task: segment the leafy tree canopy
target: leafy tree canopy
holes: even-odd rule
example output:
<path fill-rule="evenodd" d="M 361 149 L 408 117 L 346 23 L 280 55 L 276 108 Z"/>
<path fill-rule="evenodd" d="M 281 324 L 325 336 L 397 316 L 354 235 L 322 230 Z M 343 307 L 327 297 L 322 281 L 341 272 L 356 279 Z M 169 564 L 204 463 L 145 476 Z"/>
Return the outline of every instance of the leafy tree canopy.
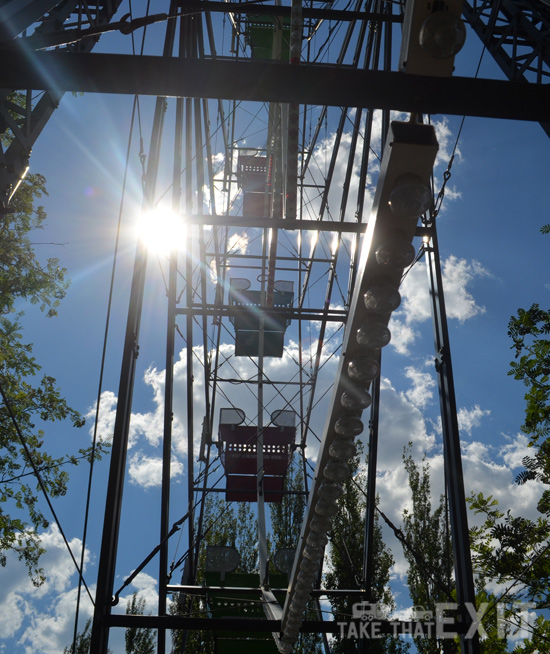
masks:
<path fill-rule="evenodd" d="M 522 429 L 530 438 L 529 445 L 534 448 L 534 454 L 521 460 L 525 468 L 516 478 L 518 485 L 533 481 L 542 484 L 543 491 L 537 507 L 542 516 L 534 520 L 512 515 L 510 511 L 501 511 L 497 499 L 478 494 L 469 498 L 470 507 L 483 518 L 483 524 L 470 529 L 474 564 L 481 578 L 501 584 L 506 590 L 503 599 L 512 607 L 506 612 L 513 632 L 519 623 L 519 610 L 514 608 L 514 602 L 532 602 L 535 609 L 546 609 L 550 607 L 550 551 L 548 545 L 550 534 L 550 385 L 550 310 L 542 310 L 538 304 L 532 304 L 529 309 L 518 309 L 517 315 L 510 318 L 508 331 L 516 359 L 511 362 L 509 374 L 526 386 L 525 403 L 525 419 Z M 550 644 L 550 622 L 540 614 L 531 628 L 531 636 L 513 651 L 528 653 L 548 651 Z M 545 225 L 540 229 L 543 234 L 550 234 L 550 225 Z"/>
<path fill-rule="evenodd" d="M 521 381 L 528 389 L 526 395 L 525 422 L 522 428 L 531 438 L 532 443 L 537 443 L 540 438 L 546 438 L 550 433 L 550 311 L 541 310 L 538 304 L 533 304 L 528 310 L 518 309 L 518 316 L 512 316 L 508 326 L 508 333 L 512 340 L 515 353 L 515 361 L 511 362 L 511 368 L 509 372 L 517 380 Z"/>
<path fill-rule="evenodd" d="M 6 553 L 13 550 L 26 565 L 34 583 L 38 585 L 45 579 L 39 563 L 42 550 L 39 531 L 48 527 L 48 520 L 41 507 L 39 486 L 33 475 L 33 466 L 39 470 L 43 484 L 50 498 L 62 496 L 67 492 L 68 473 L 62 464 L 69 463 L 76 464 L 80 457 L 90 455 L 88 450 L 80 450 L 80 456 L 52 457 L 44 447 L 43 423 L 70 420 L 74 427 L 81 427 L 85 422 L 78 412 L 71 408 L 61 395 L 54 378 L 47 375 L 40 376 L 41 368 L 32 354 L 32 345 L 24 342 L 21 323 L 22 305 L 27 301 L 37 305 L 47 317 L 52 317 L 67 288 L 66 272 L 55 258 L 40 263 L 34 250 L 31 234 L 42 228 L 46 216 L 42 207 L 34 207 L 35 203 L 45 192 L 45 179 L 40 175 L 29 175 L 21 185 L 12 202 L 13 212 L 0 213 L 0 386 L 5 400 L 0 407 L 0 553 L 0 565 L 6 565 Z"/>

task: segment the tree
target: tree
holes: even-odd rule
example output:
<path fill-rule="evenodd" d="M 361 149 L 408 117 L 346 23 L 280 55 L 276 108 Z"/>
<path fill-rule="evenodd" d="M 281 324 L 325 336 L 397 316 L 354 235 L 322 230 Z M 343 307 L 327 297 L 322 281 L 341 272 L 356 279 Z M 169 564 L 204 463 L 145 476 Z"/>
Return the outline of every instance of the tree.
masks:
<path fill-rule="evenodd" d="M 140 627 L 132 627 L 125 630 L 125 650 L 126 654 L 154 654 L 156 650 L 155 632 L 151 629 Z M 82 632 L 78 634 L 73 648 L 73 644 L 64 648 L 63 654 L 90 654 L 91 638 L 91 630 L 92 618 L 88 619 Z M 145 613 L 146 601 L 135 593 L 127 600 L 126 611 L 126 615 L 142 615 Z M 108 653 L 111 654 L 110 648 Z"/>
<path fill-rule="evenodd" d="M 196 533 L 200 544 L 196 577 L 197 583 L 203 583 L 205 579 L 206 549 L 209 545 L 234 547 L 240 554 L 240 565 L 237 570 L 241 572 L 252 572 L 257 569 L 257 521 L 248 503 L 238 503 L 236 513 L 232 504 L 215 495 L 208 494 L 205 501 L 202 533 Z M 174 654 L 182 652 L 201 654 L 210 654 L 214 652 L 214 638 L 211 631 L 190 630 L 186 632 L 176 629 L 172 634 L 172 650 Z M 208 614 L 207 604 L 201 599 L 182 595 L 171 603 L 169 610 L 172 615 L 184 614 L 205 618 Z"/>
<path fill-rule="evenodd" d="M 272 561 L 277 551 L 285 549 L 296 549 L 301 531 L 306 502 L 304 491 L 304 482 L 302 469 L 296 459 L 292 459 L 285 480 L 284 488 L 288 493 L 282 497 L 282 502 L 274 502 L 270 504 L 271 528 L 269 540 Z M 315 654 L 322 652 L 322 638 L 317 634 L 300 634 L 300 636 L 294 647 L 296 654 L 306 653 Z M 318 601 L 312 601 L 306 612 L 306 619 L 320 619 L 318 611 Z"/>
<path fill-rule="evenodd" d="M 86 623 L 83 631 L 77 635 L 75 643 L 65 647 L 62 654 L 89 654 L 91 641 L 91 630 L 92 618 L 89 618 Z"/>
<path fill-rule="evenodd" d="M 365 533 L 366 477 L 364 472 L 359 471 L 360 460 L 358 455 L 350 464 L 353 475 L 343 483 L 344 493 L 338 500 L 339 510 L 335 518 L 330 536 L 330 570 L 325 576 L 325 583 L 328 588 L 340 589 L 357 588 L 362 586 L 363 554 Z M 374 574 L 369 601 L 385 607 L 388 615 L 395 609 L 395 603 L 388 585 L 390 577 L 390 569 L 394 562 L 391 552 L 383 542 L 381 527 L 376 513 L 375 518 L 373 546 Z M 384 652 L 398 654 L 408 651 L 408 644 L 398 637 L 387 636 L 369 641 L 369 652 L 376 654 Z M 336 621 L 349 621 L 356 598 L 338 597 L 330 597 L 330 601 Z M 356 640 L 341 638 L 339 634 L 335 634 L 331 649 L 336 654 L 351 654 L 357 652 L 358 645 Z"/>
<path fill-rule="evenodd" d="M 412 511 L 404 510 L 403 536 L 405 556 L 409 564 L 408 575 L 409 592 L 414 606 L 420 606 L 437 616 L 436 608 L 439 603 L 456 603 L 456 594 L 453 577 L 453 551 L 448 521 L 445 497 L 441 496 L 435 510 L 432 510 L 430 475 L 429 466 L 424 457 L 421 467 L 412 459 L 410 443 L 405 449 L 403 457 L 412 494 Z M 487 607 L 492 608 L 483 615 L 480 648 L 481 654 L 504 654 L 507 650 L 506 628 L 499 622 L 502 613 L 497 610 L 497 598 L 485 589 L 486 578 L 479 574 L 476 580 L 476 604 L 478 608 Z M 433 638 L 422 637 L 414 639 L 419 654 L 453 654 L 459 651 L 458 643 L 451 639 L 443 639 L 439 642 Z"/>
<path fill-rule="evenodd" d="M 533 304 L 528 310 L 518 309 L 518 316 L 512 316 L 508 326 L 508 334 L 512 340 L 515 353 L 515 361 L 511 361 L 509 374 L 514 376 L 516 380 L 522 381 L 528 390 L 525 396 L 526 405 L 525 412 L 525 422 L 521 429 L 530 437 L 532 444 L 538 443 L 539 439 L 548 437 L 550 433 L 550 311 L 541 310 L 538 304 Z M 536 473 L 533 469 L 529 474 L 530 479 L 536 479 Z M 548 477 L 548 470 L 541 470 Z"/>
<path fill-rule="evenodd" d="M 127 628 L 125 634 L 125 646 L 126 654 L 154 654 L 156 650 L 156 645 L 154 633 L 152 629 L 137 627 Z M 145 610 L 146 600 L 134 593 L 127 601 L 126 615 L 143 615 Z"/>
<path fill-rule="evenodd" d="M 50 318 L 56 315 L 56 308 L 67 290 L 66 270 L 59 267 L 58 259 L 52 258 L 41 264 L 34 250 L 30 235 L 43 227 L 46 216 L 42 207 L 34 204 L 45 192 L 45 179 L 40 175 L 29 175 L 19 188 L 11 203 L 12 212 L 0 213 L 0 389 L 4 400 L 0 412 L 0 565 L 5 565 L 7 552 L 14 551 L 25 564 L 34 583 L 39 586 L 45 578 L 40 565 L 41 548 L 39 531 L 49 525 L 39 500 L 40 492 L 33 474 L 39 472 L 45 490 L 51 498 L 65 495 L 69 476 L 64 465 L 77 463 L 79 458 L 89 455 L 88 449 L 79 450 L 81 456 L 53 457 L 44 449 L 44 431 L 37 424 L 68 420 L 76 427 L 81 427 L 85 421 L 62 397 L 53 377 L 45 375 L 39 380 L 40 366 L 32 355 L 32 344 L 23 343 L 20 308 L 24 300 L 34 304 Z"/>
<path fill-rule="evenodd" d="M 500 511 L 497 499 L 479 494 L 469 498 L 471 508 L 483 518 L 483 523 L 470 531 L 475 564 L 483 578 L 503 585 L 507 591 L 501 602 L 507 604 L 506 616 L 514 631 L 519 627 L 521 605 L 527 601 L 536 609 L 550 608 L 550 550 L 548 546 L 550 535 L 550 402 L 550 311 L 541 310 L 538 304 L 532 304 L 529 309 L 518 309 L 517 315 L 510 318 L 508 329 L 515 358 L 510 364 L 509 374 L 526 386 L 525 403 L 525 419 L 522 429 L 529 438 L 529 446 L 533 448 L 533 454 L 524 458 L 522 462 L 525 468 L 516 478 L 518 484 L 533 482 L 541 484 L 542 492 L 537 508 L 541 515 L 534 520 L 512 515 L 510 511 Z M 550 622 L 540 615 L 530 628 L 531 636 L 515 651 L 528 653 L 548 650 L 550 643 Z M 541 232 L 550 234 L 550 227 L 544 226 Z"/>
<path fill-rule="evenodd" d="M 294 458 L 289 467 L 285 481 L 285 490 L 291 493 L 283 496 L 282 502 L 270 503 L 271 527 L 270 539 L 273 553 L 279 550 L 287 548 L 296 548 L 301 531 L 305 507 L 304 484 L 302 471 L 299 469 L 299 465 Z"/>
<path fill-rule="evenodd" d="M 451 541 L 447 521 L 446 505 L 444 497 L 440 497 L 438 505 L 432 512 L 429 465 L 424 457 L 421 466 L 417 465 L 411 455 L 412 443 L 404 449 L 403 459 L 412 495 L 412 511 L 404 509 L 403 516 L 404 554 L 409 566 L 407 576 L 410 597 L 414 606 L 420 606 L 436 615 L 436 604 L 453 602 L 454 583 L 452 577 L 453 566 Z M 439 654 L 442 650 L 446 654 L 458 652 L 457 644 L 450 640 L 444 640 L 440 643 L 433 638 L 419 637 L 414 640 L 418 651 L 424 654 Z"/>

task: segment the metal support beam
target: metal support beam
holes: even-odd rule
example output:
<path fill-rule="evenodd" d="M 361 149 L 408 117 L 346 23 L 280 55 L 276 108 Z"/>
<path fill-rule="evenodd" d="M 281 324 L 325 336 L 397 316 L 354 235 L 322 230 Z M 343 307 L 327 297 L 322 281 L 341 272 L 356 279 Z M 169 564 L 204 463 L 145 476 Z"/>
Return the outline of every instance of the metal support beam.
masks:
<path fill-rule="evenodd" d="M 477 0 L 463 2 L 463 14 L 503 72 L 511 81 L 529 83 L 550 82 L 550 49 L 548 45 L 548 35 L 550 31 L 550 7 L 539 0 L 503 0 L 493 3 Z M 550 121 L 547 113 L 546 120 L 540 121 L 543 129 L 550 137 Z"/>
<path fill-rule="evenodd" d="M 425 252 L 430 291 L 436 355 L 435 363 L 438 379 L 443 438 L 445 479 L 448 493 L 458 609 L 462 625 L 468 630 L 472 623 L 472 615 L 466 606 L 475 607 L 475 592 L 469 542 L 469 535 L 456 404 L 450 347 L 440 261 L 436 230 L 433 223 L 431 238 L 425 237 Z M 480 650 L 479 636 L 476 629 L 470 638 L 461 637 L 461 654 L 479 654 Z"/>
<path fill-rule="evenodd" d="M 323 320 L 335 322 L 346 323 L 347 319 L 347 315 L 345 311 L 335 310 L 324 311 L 320 310 L 302 308 L 270 307 L 268 313 L 280 320 Z M 176 308 L 176 315 L 185 315 L 190 314 L 223 317 L 227 317 L 250 311 L 246 307 L 236 306 L 233 307 L 209 305 L 204 306 L 196 304 L 189 308 Z"/>
<path fill-rule="evenodd" d="M 301 220 L 283 219 L 279 219 L 268 217 L 252 217 L 217 215 L 204 215 L 194 214 L 185 216 L 185 222 L 190 224 L 205 225 L 211 225 L 219 227 L 227 227 L 235 228 L 239 227 L 254 228 L 264 228 L 279 229 L 293 231 L 297 230 L 318 231 L 324 231 L 342 233 L 364 233 L 367 227 L 366 223 L 349 222 L 326 220 L 313 220 L 307 219 Z"/>
<path fill-rule="evenodd" d="M 28 92 L 18 99 L 18 103 L 9 105 L 12 89 L 29 89 L 23 84 L 19 82 L 15 85 L 0 86 L 0 131 L 8 129 L 14 137 L 5 150 L 0 144 L 0 209 L 6 209 L 11 197 L 26 174 L 30 153 L 34 144 L 49 119 L 59 104 L 63 93 L 60 89 L 46 91 L 37 102 L 34 98 L 34 94 Z M 14 42 L 9 40 L 40 20 L 40 11 L 48 17 L 39 25 L 44 35 L 54 26 L 63 25 L 65 21 L 80 25 L 91 19 L 96 26 L 106 25 L 115 14 L 122 0 L 112 0 L 92 6 L 82 6 L 79 0 L 68 0 L 64 2 L 49 0 L 30 0 L 26 3 L 19 0 L 1 2 L 0 15 L 0 40 L 8 40 L 7 50 L 0 47 L 0 69 L 10 68 L 14 46 L 20 55 L 23 51 L 18 45 L 20 39 Z M 97 42 L 97 37 L 83 39 L 69 47 L 73 52 L 76 48 L 80 53 L 90 52 Z M 18 113 L 16 121 L 10 112 Z M 22 101 L 22 106 L 17 105 Z"/>
<path fill-rule="evenodd" d="M 383 71 L 361 70 L 339 66 L 312 64 L 292 66 L 279 62 L 185 59 L 162 57 L 80 53 L 36 52 L 31 55 L 13 49 L 2 51 L 3 58 L 9 58 L 10 65 L 0 67 L 0 88 L 45 90 L 52 89 L 87 92 L 232 99 L 265 102 L 296 102 L 303 104 L 391 109 L 417 113 L 464 115 L 542 122 L 547 121 L 550 102 L 550 85 L 520 83 L 488 79 L 442 78 Z"/>

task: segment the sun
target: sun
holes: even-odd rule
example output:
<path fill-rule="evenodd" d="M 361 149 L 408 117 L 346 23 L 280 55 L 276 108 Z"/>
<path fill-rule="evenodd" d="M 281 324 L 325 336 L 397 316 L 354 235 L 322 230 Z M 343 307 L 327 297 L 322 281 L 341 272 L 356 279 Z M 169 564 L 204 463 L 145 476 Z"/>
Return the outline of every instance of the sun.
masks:
<path fill-rule="evenodd" d="M 168 256 L 173 249 L 178 249 L 184 246 L 187 235 L 187 231 L 182 216 L 164 207 L 158 207 L 150 211 L 143 212 L 138 222 L 137 227 L 138 236 L 144 243 L 149 251 L 160 255 L 164 255 Z"/>

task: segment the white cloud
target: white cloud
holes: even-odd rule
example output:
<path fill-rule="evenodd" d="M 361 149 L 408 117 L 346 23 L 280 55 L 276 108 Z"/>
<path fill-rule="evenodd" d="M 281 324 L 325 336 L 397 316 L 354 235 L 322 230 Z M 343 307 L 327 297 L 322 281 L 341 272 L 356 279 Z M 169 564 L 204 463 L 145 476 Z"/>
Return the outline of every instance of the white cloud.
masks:
<path fill-rule="evenodd" d="M 470 282 L 474 281 L 477 277 L 488 276 L 489 274 L 480 263 L 473 261 L 469 263 L 464 259 L 459 259 L 452 255 L 443 263 L 443 283 L 445 294 L 447 314 L 449 318 L 454 318 L 462 322 L 486 311 L 482 306 L 477 305 L 473 297 L 466 287 Z"/>
<path fill-rule="evenodd" d="M 157 487 L 161 485 L 162 475 L 162 457 L 145 456 L 141 451 L 133 454 L 130 460 L 129 469 L 129 475 L 132 482 L 141 486 L 144 488 Z M 183 464 L 174 457 L 171 462 L 171 466 L 170 475 L 172 479 L 179 477 L 183 474 Z"/>
<path fill-rule="evenodd" d="M 410 352 L 410 348 L 418 337 L 419 333 L 410 324 L 403 321 L 394 313 L 391 318 L 389 325 L 392 336 L 391 344 L 397 352 L 404 355 L 408 355 Z"/>
<path fill-rule="evenodd" d="M 46 551 L 41 560 L 48 575 L 45 583 L 37 588 L 32 584 L 25 567 L 12 553 L 8 553 L 7 567 L 2 570 L 2 583 L 0 587 L 0 652 L 11 653 L 16 645 L 18 654 L 58 654 L 71 644 L 73 636 L 77 590 L 76 586 L 77 574 L 58 529 L 53 524 L 41 535 Z M 146 613 L 155 612 L 158 600 L 157 580 L 142 571 L 128 588 L 128 595 L 122 597 L 114 612 L 125 612 L 127 600 L 134 591 L 146 600 Z M 83 629 L 85 622 L 93 615 L 93 608 L 87 594 L 83 588 L 80 604 L 79 630 Z M 113 651 L 123 651 L 118 649 L 119 641 L 123 636 L 123 630 L 113 630 L 111 641 Z M 75 557 L 79 560 L 80 539 L 73 538 L 69 541 Z M 91 594 L 95 594 L 95 586 L 90 586 Z M 7 649 L 8 641 L 12 649 Z"/>
<path fill-rule="evenodd" d="M 101 393 L 100 402 L 100 409 L 98 418 L 97 431 L 100 436 L 104 439 L 111 439 L 114 429 L 114 419 L 116 414 L 117 398 L 115 394 L 111 391 L 105 391 Z M 97 407 L 97 401 L 84 416 L 90 425 L 90 434 L 93 436 L 95 419 Z"/>
<path fill-rule="evenodd" d="M 513 470 L 523 467 L 522 461 L 526 457 L 533 457 L 536 451 L 536 448 L 529 447 L 529 440 L 526 435 L 521 433 L 516 435 L 513 439 L 509 437 L 504 437 L 509 443 L 501 448 L 501 454 L 504 461 L 509 468 Z"/>
<path fill-rule="evenodd" d="M 424 372 L 413 366 L 405 367 L 405 376 L 412 381 L 412 386 L 406 393 L 407 399 L 415 406 L 422 408 L 426 407 L 433 397 L 433 390 L 436 386 L 436 381 L 430 372 Z M 431 359 L 428 364 L 432 364 Z"/>
<path fill-rule="evenodd" d="M 158 594 L 157 581 L 151 576 L 141 571 L 132 582 L 131 587 L 132 593 L 122 597 L 116 609 L 118 613 L 126 613 L 127 602 L 131 599 L 133 592 L 146 602 L 144 613 L 146 615 L 156 613 L 158 605 Z"/>
<path fill-rule="evenodd" d="M 459 428 L 460 432 L 464 431 L 470 436 L 473 429 L 480 426 L 483 417 L 490 415 L 491 411 L 481 409 L 480 405 L 475 405 L 472 409 L 467 409 L 463 407 L 459 409 L 457 415 Z"/>
<path fill-rule="evenodd" d="M 0 632 L 4 639 L 11 638 L 18 632 L 22 625 L 25 614 L 28 609 L 26 601 L 22 595 L 12 590 L 4 596 L 0 602 Z"/>
<path fill-rule="evenodd" d="M 47 575 L 46 581 L 38 588 L 33 585 L 23 564 L 12 553 L 8 553 L 7 567 L 2 572 L 3 583 L 0 587 L 0 632 L 3 639 L 15 637 L 26 653 L 58 654 L 71 642 L 76 602 L 76 589 L 70 587 L 76 576 L 76 570 L 56 525 L 52 524 L 42 535 L 42 542 L 46 550 L 41 561 Z M 91 605 L 84 590 L 81 605 L 83 619 L 91 615 Z M 69 541 L 76 560 L 80 561 L 81 540 L 74 538 Z M 85 566 L 90 556 L 86 555 Z"/>
<path fill-rule="evenodd" d="M 426 271 L 424 264 L 420 263 L 412 267 L 408 272 L 400 289 L 402 300 L 400 309 L 393 314 L 390 325 L 392 332 L 392 345 L 400 354 L 408 354 L 418 335 L 414 328 L 415 325 L 431 319 L 431 310 L 429 288 Z M 463 322 L 485 312 L 485 308 L 477 303 L 468 288 L 478 278 L 491 275 L 480 263 L 473 261 L 469 262 L 452 255 L 442 263 L 442 271 L 447 317 Z"/>

